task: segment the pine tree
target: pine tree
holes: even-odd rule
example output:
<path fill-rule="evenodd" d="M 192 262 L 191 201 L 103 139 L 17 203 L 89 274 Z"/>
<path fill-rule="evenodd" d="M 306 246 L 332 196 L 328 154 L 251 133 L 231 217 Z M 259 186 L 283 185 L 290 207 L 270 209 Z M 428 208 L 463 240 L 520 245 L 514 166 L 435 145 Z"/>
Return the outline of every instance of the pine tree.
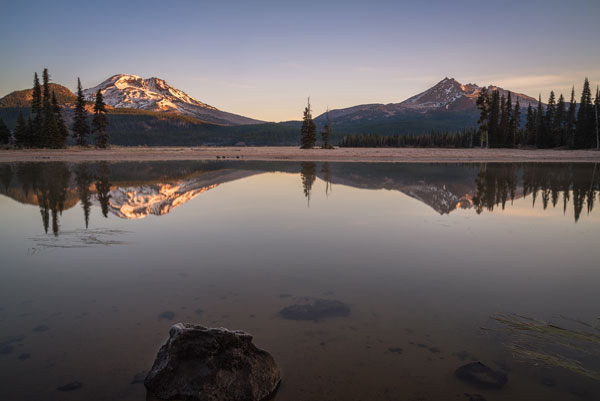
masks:
<path fill-rule="evenodd" d="M 593 134 L 594 128 L 594 112 L 592 104 L 592 98 L 591 91 L 588 79 L 586 77 L 585 79 L 578 111 L 576 124 L 574 146 L 577 148 L 587 148 L 592 146 L 594 133 Z"/>
<path fill-rule="evenodd" d="M 500 114 L 500 99 L 498 90 L 494 90 L 491 97 L 489 122 L 488 147 L 497 147 L 499 142 L 499 132 L 500 128 L 499 124 Z"/>
<path fill-rule="evenodd" d="M 21 111 L 20 110 L 16 125 L 14 133 L 14 139 L 16 147 L 27 147 L 29 140 L 29 129 Z"/>
<path fill-rule="evenodd" d="M 566 105 L 564 97 L 561 93 L 556 107 L 556 111 L 554 125 L 557 131 L 556 138 L 555 146 L 561 146 L 561 147 L 566 145 L 566 124 L 567 116 Z"/>
<path fill-rule="evenodd" d="M 536 108 L 535 131 L 535 145 L 539 148 L 543 148 L 546 141 L 546 134 L 544 124 L 544 112 L 540 94 L 539 96 L 537 110 Z"/>
<path fill-rule="evenodd" d="M 0 117 L 0 144 L 9 144 L 11 137 L 11 133 L 9 128 L 5 125 L 4 121 Z"/>
<path fill-rule="evenodd" d="M 556 141 L 557 131 L 555 126 L 556 112 L 556 108 L 555 95 L 554 91 L 551 91 L 546 109 L 544 125 L 545 129 L 545 140 L 543 144 L 543 148 L 550 148 L 555 146 Z"/>
<path fill-rule="evenodd" d="M 507 95 L 505 106 L 506 120 L 507 127 L 506 128 L 504 144 L 505 147 L 513 147 L 514 143 L 515 131 L 513 116 L 512 96 L 510 90 Z"/>
<path fill-rule="evenodd" d="M 503 93 L 500 100 L 500 120 L 499 139 L 497 143 L 497 147 L 504 147 L 506 143 L 507 139 L 508 132 L 509 126 L 509 117 L 507 112 L 508 106 L 507 108 L 506 99 Z"/>
<path fill-rule="evenodd" d="M 524 140 L 524 145 L 531 145 L 535 143 L 535 122 L 534 113 L 532 108 L 531 103 L 529 103 L 527 113 L 525 131 L 526 129 L 526 134 Z"/>
<path fill-rule="evenodd" d="M 519 99 L 517 96 L 516 102 L 512 116 L 513 118 L 511 126 L 514 134 L 513 139 L 512 147 L 516 147 L 516 146 L 521 140 L 521 112 Z"/>
<path fill-rule="evenodd" d="M 326 114 L 326 123 L 321 134 L 322 134 L 323 144 L 323 148 L 326 149 L 333 149 L 333 147 L 330 142 L 331 134 L 331 122 L 329 113 L 329 109 L 327 109 Z"/>
<path fill-rule="evenodd" d="M 108 123 L 106 116 L 106 109 L 101 90 L 99 89 L 96 94 L 96 98 L 94 106 L 94 115 L 92 121 L 92 133 L 96 133 L 96 147 L 104 149 L 108 147 L 108 134 L 106 130 Z"/>
<path fill-rule="evenodd" d="M 43 112 L 43 133 L 41 137 L 41 145 L 44 147 L 56 147 L 57 137 L 59 136 L 58 127 L 55 117 L 54 111 L 52 106 L 49 85 L 50 78 L 47 67 L 43 71 L 43 98 L 42 102 Z"/>
<path fill-rule="evenodd" d="M 478 133 L 479 131 L 481 149 L 484 147 L 484 142 L 488 141 L 487 142 L 487 146 L 489 147 L 488 131 L 489 117 L 489 98 L 487 88 L 483 87 L 481 90 L 476 102 L 478 108 L 480 112 L 480 116 L 478 122 L 479 126 Z"/>
<path fill-rule="evenodd" d="M 76 104 L 74 114 L 74 121 L 72 127 L 73 135 L 75 139 L 78 146 L 85 147 L 87 146 L 87 136 L 89 132 L 89 128 L 87 120 L 87 113 L 85 109 L 85 102 L 82 88 L 81 83 L 78 77 L 78 87 Z"/>
<path fill-rule="evenodd" d="M 576 121 L 576 107 L 574 85 L 572 88 L 569 106 L 567 114 L 566 129 L 566 134 L 567 136 L 566 141 L 566 145 L 572 149 L 575 145 L 574 140 Z"/>
<path fill-rule="evenodd" d="M 68 129 L 62 115 L 60 104 L 59 106 L 54 90 L 52 93 L 52 106 L 57 128 L 57 131 L 53 143 L 53 148 L 63 148 L 66 146 L 66 142 L 68 138 Z"/>
<path fill-rule="evenodd" d="M 32 107 L 32 121 L 30 125 L 31 130 L 27 147 L 41 147 L 43 143 L 43 126 L 42 103 L 42 97 L 41 88 L 37 72 L 34 75 L 34 83 L 33 87 L 31 109 Z"/>
<path fill-rule="evenodd" d="M 600 122 L 600 88 L 598 85 L 597 88 L 594 104 L 594 112 L 596 144 L 596 150 L 600 149 L 600 126 L 599 128 Z"/>
<path fill-rule="evenodd" d="M 307 106 L 304 111 L 303 121 L 301 129 L 301 149 L 310 149 L 314 147 L 316 142 L 316 126 L 312 118 L 311 110 L 310 105 L 310 99 L 309 97 Z"/>

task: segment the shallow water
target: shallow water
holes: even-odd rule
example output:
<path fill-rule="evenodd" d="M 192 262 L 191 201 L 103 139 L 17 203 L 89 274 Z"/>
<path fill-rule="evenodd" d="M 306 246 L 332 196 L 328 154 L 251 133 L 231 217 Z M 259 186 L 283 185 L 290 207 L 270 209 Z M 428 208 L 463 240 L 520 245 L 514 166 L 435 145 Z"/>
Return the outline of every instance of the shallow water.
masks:
<path fill-rule="evenodd" d="M 53 163 L 0 164 L 0 253 L 0 374 L 4 400 L 142 400 L 148 397 L 143 384 L 131 383 L 136 375 L 149 369 L 172 324 L 180 321 L 245 330 L 253 334 L 256 345 L 271 352 L 282 368 L 283 380 L 275 400 L 468 400 L 476 393 L 489 400 L 600 400 L 600 345 L 598 287 L 600 280 L 599 212 L 600 168 L 593 164 L 438 164 L 292 163 L 221 161 L 75 164 Z M 500 390 L 483 389 L 457 379 L 453 371 L 474 359 L 508 374 L 508 384 Z M 322 299 L 338 301 L 348 306 L 350 312 L 308 320 L 282 318 L 281 309 Z M 520 330 L 509 323 L 522 319 L 533 326 Z M 566 337 L 548 332 L 554 326 L 568 329 Z M 56 389 L 74 382 L 82 383 L 68 392 Z M 581 333 L 590 334 L 591 341 L 578 342 Z"/>

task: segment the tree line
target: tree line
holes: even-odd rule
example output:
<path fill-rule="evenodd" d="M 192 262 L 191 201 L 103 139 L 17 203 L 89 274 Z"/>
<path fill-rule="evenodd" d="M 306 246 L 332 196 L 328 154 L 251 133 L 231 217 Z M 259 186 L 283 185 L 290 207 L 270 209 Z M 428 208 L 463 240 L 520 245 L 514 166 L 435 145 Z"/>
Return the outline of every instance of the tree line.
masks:
<path fill-rule="evenodd" d="M 54 91 L 50 91 L 50 76 L 46 67 L 43 71 L 41 85 L 36 71 L 34 75 L 31 104 L 31 115 L 26 121 L 22 112 L 19 113 L 14 131 L 12 133 L 0 118 L 0 144 L 11 145 L 20 148 L 49 148 L 58 149 L 66 147 L 69 136 L 69 130 L 65 121 L 62 108 L 58 102 Z M 97 91 L 93 108 L 93 116 L 90 127 L 88 120 L 88 114 L 79 77 L 78 84 L 77 97 L 74 109 L 73 122 L 71 126 L 71 135 L 78 146 L 85 147 L 89 146 L 89 134 L 94 135 L 95 146 L 99 148 L 107 148 L 109 144 L 109 137 L 106 130 L 108 123 L 106 116 L 106 108 L 101 91 Z"/>
<path fill-rule="evenodd" d="M 600 111 L 600 90 L 597 86 L 594 102 L 592 96 L 589 80 L 585 78 L 579 104 L 575 100 L 575 92 L 572 88 L 569 103 L 561 93 L 557 102 L 554 90 L 550 92 L 548 102 L 544 106 L 540 94 L 536 108 L 529 104 L 526 113 L 524 126 L 522 125 L 521 109 L 518 96 L 514 108 L 510 91 L 506 97 L 497 90 L 489 91 L 485 88 L 481 90 L 476 103 L 480 113 L 478 129 L 481 147 L 494 148 L 534 147 L 539 148 L 554 148 L 558 147 L 576 149 L 594 148 L 600 149 L 599 119 Z"/>
<path fill-rule="evenodd" d="M 402 135 L 382 136 L 374 134 L 357 134 L 344 136 L 338 145 L 341 147 L 418 147 L 427 148 L 431 147 L 454 148 L 472 148 L 479 142 L 479 134 L 476 129 L 472 128 L 457 132 L 439 131 L 433 130 L 429 135 Z"/>

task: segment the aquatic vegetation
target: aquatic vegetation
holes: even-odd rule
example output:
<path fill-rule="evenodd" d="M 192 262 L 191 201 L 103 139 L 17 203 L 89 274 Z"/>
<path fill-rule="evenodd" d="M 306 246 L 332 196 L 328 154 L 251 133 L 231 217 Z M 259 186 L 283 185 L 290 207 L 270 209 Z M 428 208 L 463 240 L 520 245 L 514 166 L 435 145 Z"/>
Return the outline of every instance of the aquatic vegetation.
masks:
<path fill-rule="evenodd" d="M 561 325 L 555 322 L 546 322 L 514 314 L 498 314 L 490 317 L 502 325 L 502 329 L 510 334 L 509 341 L 506 345 L 516 360 L 527 363 L 541 364 L 551 367 L 563 368 L 582 376 L 596 380 L 600 380 L 600 334 L 600 330 L 592 325 L 573 319 L 562 317 L 556 318 L 561 320 Z"/>

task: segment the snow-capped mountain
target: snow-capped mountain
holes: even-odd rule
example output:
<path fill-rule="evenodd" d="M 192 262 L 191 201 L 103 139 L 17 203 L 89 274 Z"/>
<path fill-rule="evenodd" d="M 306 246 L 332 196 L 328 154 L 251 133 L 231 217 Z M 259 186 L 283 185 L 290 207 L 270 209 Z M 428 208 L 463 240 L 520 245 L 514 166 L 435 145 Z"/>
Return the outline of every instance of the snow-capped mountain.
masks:
<path fill-rule="evenodd" d="M 443 115 L 446 119 L 451 111 L 463 115 L 477 115 L 476 100 L 483 88 L 473 83 L 462 84 L 454 79 L 446 77 L 435 85 L 427 90 L 399 103 L 381 104 L 367 104 L 329 111 L 334 124 L 379 123 L 390 123 L 398 120 L 409 121 L 416 119 L 428 118 Z M 514 106 L 518 97 L 521 108 L 526 108 L 529 104 L 533 106 L 537 105 L 537 100 L 524 94 L 511 92 L 511 98 Z M 508 90 L 494 86 L 488 86 L 488 91 L 498 90 L 501 95 L 507 96 Z M 316 118 L 319 123 L 325 117 L 322 115 Z"/>
<path fill-rule="evenodd" d="M 94 101 L 97 90 L 101 90 L 106 104 L 118 108 L 129 108 L 154 111 L 181 113 L 207 122 L 224 125 L 241 125 L 262 123 L 260 121 L 222 111 L 214 107 L 193 98 L 182 91 L 169 85 L 166 81 L 154 77 L 146 79 L 135 75 L 119 74 L 111 77 L 95 87 L 84 90 L 85 100 Z"/>

